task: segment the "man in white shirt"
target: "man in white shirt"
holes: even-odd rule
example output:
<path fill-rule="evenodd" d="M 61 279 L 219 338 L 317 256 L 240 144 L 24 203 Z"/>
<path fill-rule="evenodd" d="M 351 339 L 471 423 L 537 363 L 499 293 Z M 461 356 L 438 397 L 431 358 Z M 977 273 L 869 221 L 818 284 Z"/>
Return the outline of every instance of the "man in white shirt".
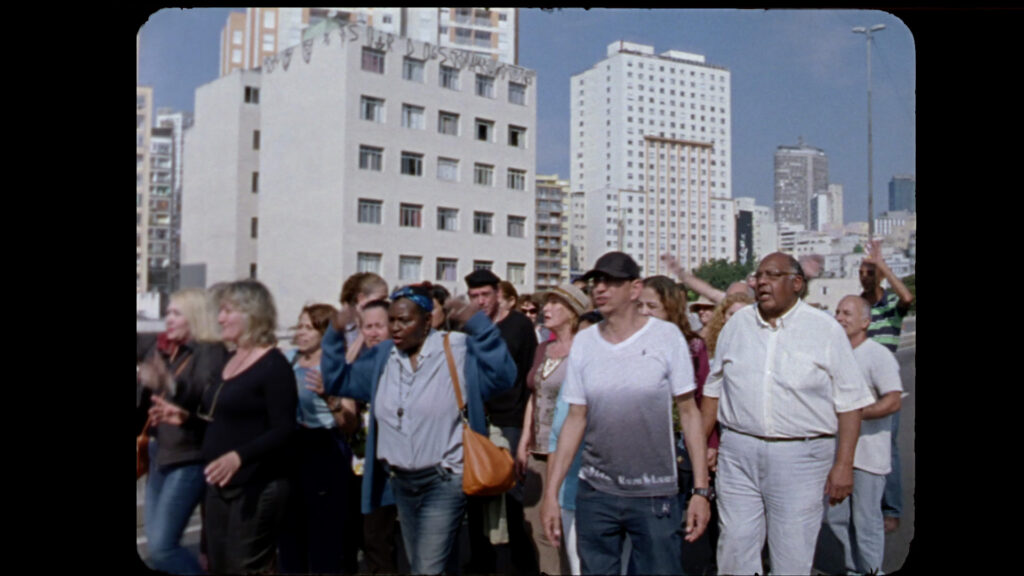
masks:
<path fill-rule="evenodd" d="M 677 325 L 640 314 L 637 302 L 642 289 L 638 265 L 625 253 L 611 252 L 603 255 L 583 278 L 593 280 L 593 302 L 605 320 L 580 332 L 573 341 L 563 396 L 570 406 L 549 470 L 542 503 L 541 517 L 548 541 L 560 546 L 561 533 L 558 491 L 580 443 L 584 444 L 575 511 L 577 542 L 582 574 L 619 574 L 623 542 L 627 534 L 632 544 L 628 574 L 682 574 L 681 549 L 684 527 L 678 492 L 671 405 L 676 402 L 688 449 L 693 457 L 695 490 L 686 511 L 685 539 L 692 542 L 704 532 L 710 513 L 710 500 L 713 496 L 708 483 L 705 437 L 694 398 L 695 384 L 688 347 Z"/>
<path fill-rule="evenodd" d="M 766 534 L 772 573 L 809 575 L 823 515 L 823 492 L 832 506 L 840 502 L 852 492 L 854 455 L 861 419 L 861 409 L 873 402 L 846 335 L 831 316 L 799 300 L 807 282 L 798 260 L 782 253 L 773 253 L 762 260 L 755 275 L 757 286 L 757 305 L 739 310 L 721 330 L 701 409 L 706 434 L 717 421 L 722 425 L 717 463 L 716 490 L 719 500 L 720 536 L 717 555 L 719 573 L 728 574 L 766 573 L 760 558 Z"/>
<path fill-rule="evenodd" d="M 892 353 L 884 346 L 869 338 L 867 334 L 871 321 L 871 303 L 859 295 L 849 295 L 840 300 L 835 317 L 848 336 L 854 355 L 866 380 L 875 402 L 863 408 L 861 426 L 854 459 L 854 484 L 851 498 L 826 510 L 825 525 L 839 541 L 842 558 L 822 558 L 828 566 L 840 569 L 836 564 L 842 562 L 841 570 L 847 573 L 878 573 L 881 569 L 884 553 L 884 525 L 881 503 L 886 483 L 886 476 L 890 471 L 890 417 L 900 409 L 902 388 L 898 363 Z"/>

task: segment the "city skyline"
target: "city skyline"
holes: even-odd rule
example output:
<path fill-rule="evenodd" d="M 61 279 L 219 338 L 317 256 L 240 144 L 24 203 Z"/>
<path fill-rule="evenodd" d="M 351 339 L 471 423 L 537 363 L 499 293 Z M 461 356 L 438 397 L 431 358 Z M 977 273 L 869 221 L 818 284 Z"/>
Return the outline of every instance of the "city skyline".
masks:
<path fill-rule="evenodd" d="M 520 9 L 519 65 L 537 71 L 537 174 L 555 174 L 569 179 L 569 77 L 589 69 L 604 58 L 606 44 L 618 40 L 653 45 L 657 54 L 668 49 L 703 54 L 709 64 L 728 68 L 732 76 L 732 197 L 751 196 L 761 205 L 774 205 L 773 156 L 778 146 L 795 145 L 799 139 L 826 152 L 829 158 L 830 181 L 844 186 L 844 211 L 847 221 L 865 221 L 867 213 L 867 90 L 865 38 L 851 32 L 852 27 L 886 24 L 886 30 L 874 34 L 872 52 L 872 90 L 875 210 L 880 214 L 887 206 L 888 181 L 896 174 L 916 174 L 915 86 L 916 74 L 914 43 L 910 30 L 897 17 L 881 11 L 839 10 L 554 9 Z M 229 12 L 242 9 L 160 9 L 140 28 L 138 84 L 153 87 L 154 106 L 193 111 L 195 88 L 217 78 L 219 35 Z"/>

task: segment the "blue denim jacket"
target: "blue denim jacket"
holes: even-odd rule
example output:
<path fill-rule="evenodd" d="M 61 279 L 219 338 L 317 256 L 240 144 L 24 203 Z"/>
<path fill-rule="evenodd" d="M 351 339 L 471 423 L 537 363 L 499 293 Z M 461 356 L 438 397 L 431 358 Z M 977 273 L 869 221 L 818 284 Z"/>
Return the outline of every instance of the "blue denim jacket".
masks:
<path fill-rule="evenodd" d="M 467 351 L 464 369 L 466 393 L 470 427 L 481 434 L 488 435 L 484 401 L 495 394 L 514 386 L 517 370 L 498 329 L 483 312 L 477 312 L 465 325 Z M 344 334 L 337 333 L 331 324 L 322 341 L 321 370 L 327 395 L 348 397 L 365 402 L 372 401 L 394 342 L 387 340 L 363 352 L 352 364 L 345 363 L 346 345 Z M 363 476 L 362 509 L 364 515 L 381 506 L 394 503 L 387 475 L 375 457 L 376 443 L 376 420 L 373 413 L 374 405 L 370 403 L 370 421 L 366 445 L 366 465 Z M 449 377 L 447 370 L 442 370 L 443 377 Z"/>

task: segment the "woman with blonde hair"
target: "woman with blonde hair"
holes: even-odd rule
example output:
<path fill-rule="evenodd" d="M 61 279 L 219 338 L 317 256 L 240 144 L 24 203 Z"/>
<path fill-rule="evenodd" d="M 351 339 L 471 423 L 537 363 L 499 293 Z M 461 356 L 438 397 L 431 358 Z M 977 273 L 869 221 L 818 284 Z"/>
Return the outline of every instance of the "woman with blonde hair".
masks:
<path fill-rule="evenodd" d="M 219 383 L 205 390 L 200 408 L 194 413 L 158 398 L 154 402 L 154 410 L 161 421 L 185 427 L 200 419 L 206 424 L 201 454 L 207 464 L 204 470 L 207 485 L 204 522 L 210 573 L 272 572 L 276 566 L 276 550 L 288 495 L 288 443 L 296 420 L 297 394 L 295 375 L 289 362 L 276 346 L 277 315 L 273 297 L 264 285 L 254 280 L 240 280 L 230 284 L 221 291 L 218 319 L 223 340 L 237 347 L 224 366 Z"/>
<path fill-rule="evenodd" d="M 155 570 L 173 573 L 201 573 L 200 563 L 180 542 L 190 517 L 204 495 L 203 462 L 201 451 L 202 426 L 174 426 L 152 418 L 148 421 L 155 432 L 150 442 L 150 466 L 146 486 L 143 523 L 147 540 L 148 564 Z M 218 379 L 228 354 L 220 339 L 211 302 L 203 290 L 192 288 L 178 291 L 171 295 L 166 316 L 166 330 L 157 337 L 156 344 L 140 366 L 140 381 L 157 398 L 170 400 L 185 410 L 194 411 L 198 408 L 203 392 Z"/>
<path fill-rule="evenodd" d="M 544 325 L 555 335 L 554 339 L 541 342 L 536 351 L 533 364 L 527 378 L 527 385 L 532 392 L 525 409 L 522 434 L 516 452 L 516 469 L 520 478 L 525 480 L 529 469 L 542 484 L 547 476 L 547 459 L 550 453 L 549 440 L 559 392 L 567 375 L 567 358 L 582 315 L 586 312 L 590 305 L 589 297 L 572 284 L 564 284 L 544 293 L 543 313 Z M 538 547 L 539 567 L 541 572 L 555 574 L 562 572 L 558 551 L 546 539 L 540 529 L 540 536 L 535 538 Z M 527 506 L 524 511 L 526 518 L 536 530 L 541 528 L 539 499 L 534 505 Z"/>

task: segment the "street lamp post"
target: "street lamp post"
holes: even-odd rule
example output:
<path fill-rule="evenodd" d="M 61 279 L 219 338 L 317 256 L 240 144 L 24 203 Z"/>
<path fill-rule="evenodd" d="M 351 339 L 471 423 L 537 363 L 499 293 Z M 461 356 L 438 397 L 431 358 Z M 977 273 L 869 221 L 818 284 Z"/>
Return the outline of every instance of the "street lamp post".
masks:
<path fill-rule="evenodd" d="M 873 164 L 872 141 L 872 119 L 871 96 L 871 45 L 872 33 L 885 29 L 885 24 L 877 24 L 869 28 L 861 27 L 854 27 L 851 32 L 865 34 L 866 38 L 867 54 L 867 97 L 868 137 L 868 208 L 869 240 L 873 239 L 874 228 L 873 221 Z"/>

